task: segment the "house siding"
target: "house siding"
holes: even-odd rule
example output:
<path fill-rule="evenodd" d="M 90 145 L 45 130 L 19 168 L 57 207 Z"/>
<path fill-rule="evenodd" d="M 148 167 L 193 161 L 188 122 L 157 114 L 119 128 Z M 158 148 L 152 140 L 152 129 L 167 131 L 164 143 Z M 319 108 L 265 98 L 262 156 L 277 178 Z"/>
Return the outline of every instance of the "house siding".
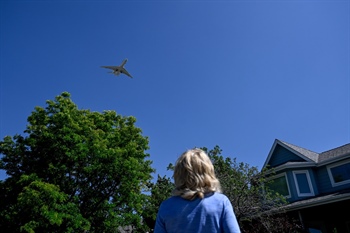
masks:
<path fill-rule="evenodd" d="M 304 160 L 290 151 L 286 149 L 279 145 L 277 145 L 272 156 L 270 162 L 269 160 L 269 165 L 272 167 L 276 167 L 285 163 L 293 161 L 293 162 L 297 162 L 306 161 Z"/>
<path fill-rule="evenodd" d="M 320 191 L 319 193 L 318 182 L 317 170 L 315 169 L 309 169 L 309 172 L 313 188 L 315 195 L 315 196 L 319 195 Z"/>
<path fill-rule="evenodd" d="M 323 166 L 319 168 L 318 167 L 317 174 L 318 180 L 317 185 L 319 189 L 320 194 L 326 194 L 341 191 L 341 190 L 350 188 L 350 183 L 336 186 L 333 187 L 327 170 L 327 166 Z"/>
<path fill-rule="evenodd" d="M 319 189 L 320 194 L 326 194 L 334 191 L 333 187 L 332 187 L 331 183 L 327 170 L 325 166 L 323 166 L 317 169 L 317 174 L 318 180 L 317 185 Z"/>

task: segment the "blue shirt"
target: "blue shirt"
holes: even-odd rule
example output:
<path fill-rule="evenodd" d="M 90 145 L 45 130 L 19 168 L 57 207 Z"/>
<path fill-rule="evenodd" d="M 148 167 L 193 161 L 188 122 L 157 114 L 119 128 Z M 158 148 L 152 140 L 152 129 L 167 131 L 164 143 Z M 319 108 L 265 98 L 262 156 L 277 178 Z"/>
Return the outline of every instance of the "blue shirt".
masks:
<path fill-rule="evenodd" d="M 178 196 L 174 196 L 162 202 L 157 215 L 154 233 L 214 233 L 218 232 L 227 233 L 240 233 L 239 226 L 231 204 L 227 197 L 225 195 L 218 193 L 213 193 L 205 196 L 203 199 L 199 198 L 192 200 L 187 200 Z"/>

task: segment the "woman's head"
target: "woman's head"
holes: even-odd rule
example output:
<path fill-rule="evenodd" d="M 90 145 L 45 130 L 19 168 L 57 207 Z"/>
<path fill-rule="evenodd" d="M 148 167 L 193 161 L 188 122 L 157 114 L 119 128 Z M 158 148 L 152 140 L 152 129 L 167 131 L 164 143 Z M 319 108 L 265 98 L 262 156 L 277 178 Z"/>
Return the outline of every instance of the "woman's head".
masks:
<path fill-rule="evenodd" d="M 175 165 L 174 171 L 175 189 L 173 195 L 182 197 L 186 199 L 193 199 L 198 196 L 203 199 L 205 193 L 217 192 L 221 192 L 220 184 L 219 180 L 216 178 L 213 165 L 210 159 L 206 153 L 200 149 L 196 148 L 188 150 L 181 155 L 178 159 Z"/>

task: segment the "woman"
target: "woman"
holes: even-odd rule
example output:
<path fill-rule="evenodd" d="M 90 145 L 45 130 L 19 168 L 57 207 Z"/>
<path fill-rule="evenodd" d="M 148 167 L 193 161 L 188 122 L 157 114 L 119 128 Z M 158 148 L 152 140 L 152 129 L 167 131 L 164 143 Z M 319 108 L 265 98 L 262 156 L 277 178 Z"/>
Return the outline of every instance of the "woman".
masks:
<path fill-rule="evenodd" d="M 239 226 L 231 204 L 227 197 L 221 193 L 220 183 L 215 174 L 213 165 L 209 157 L 203 150 L 195 148 L 184 152 L 178 159 L 175 165 L 174 174 L 175 188 L 173 192 L 173 196 L 162 202 L 156 218 L 155 233 L 211 233 L 218 232 L 231 233 L 240 233 Z"/>

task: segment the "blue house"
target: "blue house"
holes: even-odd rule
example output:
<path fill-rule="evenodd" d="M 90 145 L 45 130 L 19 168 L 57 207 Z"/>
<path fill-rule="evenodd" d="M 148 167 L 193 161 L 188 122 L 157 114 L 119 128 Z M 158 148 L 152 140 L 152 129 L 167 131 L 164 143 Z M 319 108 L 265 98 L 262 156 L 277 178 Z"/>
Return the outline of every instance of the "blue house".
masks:
<path fill-rule="evenodd" d="M 273 169 L 274 172 L 271 178 L 273 181 L 270 187 L 286 197 L 289 204 L 285 208 L 288 215 L 298 219 L 307 231 L 311 233 L 350 233 L 350 143 L 324 152 L 319 153 L 294 145 L 276 139 L 269 153 L 263 168 Z"/>

